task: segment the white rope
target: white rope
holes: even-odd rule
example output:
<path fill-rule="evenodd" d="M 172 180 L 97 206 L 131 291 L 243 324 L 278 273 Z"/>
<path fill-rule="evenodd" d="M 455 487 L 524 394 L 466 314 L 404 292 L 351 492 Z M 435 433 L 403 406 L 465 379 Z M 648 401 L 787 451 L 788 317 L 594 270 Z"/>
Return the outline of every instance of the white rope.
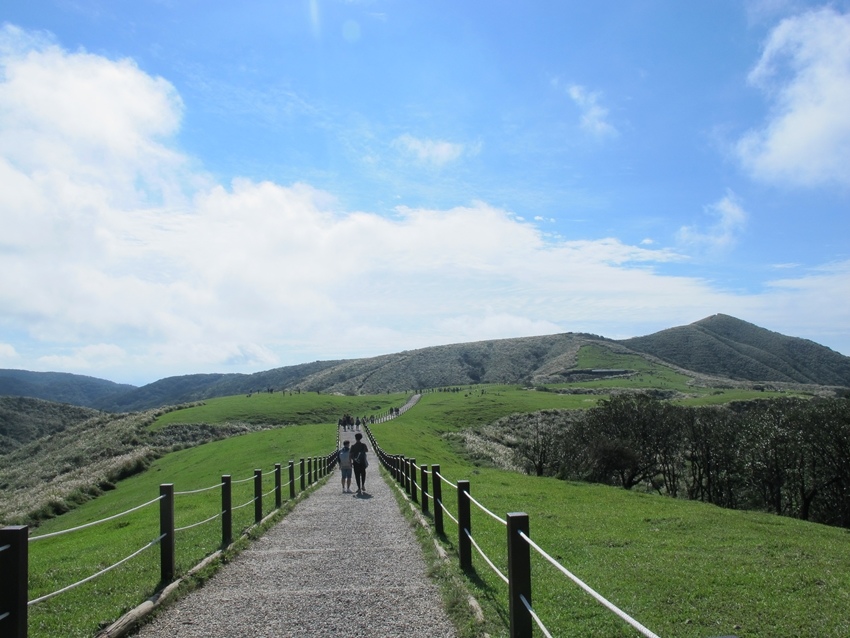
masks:
<path fill-rule="evenodd" d="M 238 506 L 232 507 L 230 511 L 234 511 L 248 506 L 255 502 L 256 498 L 252 498 L 252 499 Z"/>
<path fill-rule="evenodd" d="M 27 542 L 32 542 L 43 539 L 57 536 L 83 529 L 99 524 L 113 520 L 130 513 L 138 510 L 154 503 L 165 497 L 161 495 L 158 497 L 148 502 L 130 509 L 118 514 L 96 521 L 92 522 L 76 527 L 52 533 L 45 534 L 40 536 L 30 537 Z"/>
<path fill-rule="evenodd" d="M 273 469 L 269 471 L 262 474 L 262 476 L 266 476 L 275 473 L 277 468 L 273 468 Z"/>
<path fill-rule="evenodd" d="M 450 511 L 444 507 L 442 501 L 440 501 L 442 500 L 438 501 L 443 512 L 445 514 L 449 516 L 449 518 L 455 522 L 455 524 L 459 525 L 459 521 L 453 516 L 452 515 Z"/>
<path fill-rule="evenodd" d="M 10 612 L 6 612 L 2 614 L 0 614 L 0 621 L 4 620 L 4 619 L 10 615 Z"/>
<path fill-rule="evenodd" d="M 263 494 L 262 493 L 262 497 L 265 497 L 275 492 L 277 488 L 275 487 L 269 491 Z"/>
<path fill-rule="evenodd" d="M 496 566 L 483 551 L 474 539 L 468 529 L 464 528 L 464 532 L 470 541 L 477 550 L 482 557 L 496 574 L 507 584 L 509 584 L 509 580 Z"/>
<path fill-rule="evenodd" d="M 66 592 L 98 577 L 106 573 L 128 561 L 147 549 L 160 542 L 167 534 L 162 534 L 159 537 L 137 551 L 114 564 L 104 569 L 97 573 L 59 590 L 28 602 L 26 606 L 31 606 L 49 599 Z"/>
<path fill-rule="evenodd" d="M 497 521 L 506 526 L 507 522 L 482 505 L 482 504 L 472 497 L 469 492 L 463 492 L 468 498 L 471 502 L 475 504 L 483 511 L 489 515 Z"/>
<path fill-rule="evenodd" d="M 250 476 L 250 477 L 244 479 L 233 481 L 231 481 L 231 484 L 236 484 L 248 482 L 254 480 L 254 476 Z"/>
<path fill-rule="evenodd" d="M 438 474 L 438 475 L 441 480 L 449 485 L 454 488 L 457 489 L 457 484 L 453 483 L 444 477 L 440 474 Z"/>
<path fill-rule="evenodd" d="M 219 488 L 224 484 L 222 482 L 217 484 L 209 487 L 197 489 L 196 490 L 180 491 L 174 492 L 175 496 L 178 495 L 188 495 L 200 493 L 208 491 Z"/>
<path fill-rule="evenodd" d="M 0 548 L 0 552 L 2 552 L 11 548 L 11 545 L 8 544 L 1 547 Z"/>
<path fill-rule="evenodd" d="M 648 629 L 591 588 L 559 563 L 529 538 L 524 532 L 520 531 L 519 534 L 528 544 L 536 550 L 554 566 L 562 572 L 576 584 L 593 597 L 601 604 L 625 621 L 647 638 L 659 638 L 657 635 Z"/>
<path fill-rule="evenodd" d="M 179 528 L 175 528 L 174 533 L 187 530 L 204 524 L 210 522 L 215 519 L 221 516 L 223 513 L 218 513 L 205 520 Z"/>
<path fill-rule="evenodd" d="M 547 638 L 552 638 L 552 636 L 546 628 L 538 616 L 534 611 L 524 596 L 525 595 L 520 594 L 520 599 L 521 601 L 546 637 Z"/>

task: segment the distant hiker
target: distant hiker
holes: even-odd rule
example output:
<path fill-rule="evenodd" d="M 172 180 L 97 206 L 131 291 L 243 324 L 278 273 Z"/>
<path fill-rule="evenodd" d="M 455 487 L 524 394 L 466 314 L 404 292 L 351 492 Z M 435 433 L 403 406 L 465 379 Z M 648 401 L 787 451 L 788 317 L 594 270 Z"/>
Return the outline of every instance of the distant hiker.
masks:
<path fill-rule="evenodd" d="M 343 448 L 340 449 L 338 453 L 338 462 L 342 477 L 341 480 L 343 493 L 351 493 L 352 463 L 350 446 L 350 441 L 346 439 L 343 443 Z"/>
<path fill-rule="evenodd" d="M 360 431 L 360 426 L 361 424 L 360 417 L 358 416 L 355 421 L 356 429 L 358 431 Z"/>
<path fill-rule="evenodd" d="M 363 435 L 360 433 L 355 434 L 356 443 L 351 448 L 350 458 L 352 459 L 354 476 L 357 486 L 357 495 L 361 495 L 361 493 L 365 493 L 365 471 L 368 466 L 367 456 L 368 448 L 361 440 Z"/>
<path fill-rule="evenodd" d="M 338 421 L 338 427 L 341 427 L 344 432 L 345 430 L 345 426 L 344 421 L 341 417 Z"/>

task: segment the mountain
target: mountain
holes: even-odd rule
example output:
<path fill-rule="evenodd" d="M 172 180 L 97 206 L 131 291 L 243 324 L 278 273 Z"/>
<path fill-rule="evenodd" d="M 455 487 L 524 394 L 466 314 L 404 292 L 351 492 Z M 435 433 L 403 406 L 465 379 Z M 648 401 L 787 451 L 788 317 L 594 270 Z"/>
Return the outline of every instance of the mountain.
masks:
<path fill-rule="evenodd" d="M 119 411 L 137 411 L 163 406 L 202 400 L 215 397 L 263 391 L 272 388 L 277 390 L 294 386 L 304 379 L 323 370 L 339 365 L 340 361 L 315 362 L 279 368 L 252 374 L 199 374 L 169 377 L 123 393 L 106 397 L 96 405 L 101 409 L 114 412 Z"/>
<path fill-rule="evenodd" d="M 51 372 L 35 372 L 11 369 L 0 369 L 0 396 L 23 396 L 87 407 L 96 407 L 109 397 L 122 394 L 134 390 L 135 386 L 117 383 L 88 376 L 67 373 Z"/>
<path fill-rule="evenodd" d="M 40 438 L 52 435 L 100 414 L 98 411 L 88 408 L 25 397 L 0 397 L 0 456 L 13 451 L 20 446 Z"/>
<path fill-rule="evenodd" d="M 781 382 L 841 386 L 850 386 L 850 358 L 809 340 L 786 336 L 727 315 L 717 314 L 686 326 L 667 329 L 651 335 L 623 340 L 618 342 L 634 351 L 650 355 L 683 368 L 707 374 L 741 380 Z"/>
<path fill-rule="evenodd" d="M 749 382 L 779 382 L 850 387 L 850 358 L 809 340 L 786 336 L 726 315 L 715 315 L 689 325 L 667 329 L 650 335 L 617 341 L 590 334 L 568 333 L 437 346 L 368 358 L 307 363 L 250 374 L 198 374 L 166 378 L 138 388 L 67 374 L 0 371 L 0 395 L 31 396 L 81 405 L 112 412 L 136 411 L 235 394 L 285 389 L 353 394 L 372 394 L 413 389 L 488 383 L 524 383 L 537 384 L 563 382 L 566 372 L 576 369 L 576 356 L 581 346 L 593 344 L 623 354 L 639 354 L 691 372 Z"/>

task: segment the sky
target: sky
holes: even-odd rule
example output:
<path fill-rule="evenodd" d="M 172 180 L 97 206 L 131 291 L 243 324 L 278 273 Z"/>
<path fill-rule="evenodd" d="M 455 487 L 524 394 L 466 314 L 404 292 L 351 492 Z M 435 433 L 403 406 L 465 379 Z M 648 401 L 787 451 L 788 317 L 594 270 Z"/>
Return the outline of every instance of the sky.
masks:
<path fill-rule="evenodd" d="M 549 0 L 507 1 L 317 0 L 3 0 L 0 4 L 0 368 L 71 372 L 139 386 L 169 376 L 207 372 L 246 373 L 319 360 L 358 358 L 450 343 L 572 332 L 622 339 L 691 323 L 719 312 L 850 354 L 850 0 L 826 3 L 797 0 Z"/>

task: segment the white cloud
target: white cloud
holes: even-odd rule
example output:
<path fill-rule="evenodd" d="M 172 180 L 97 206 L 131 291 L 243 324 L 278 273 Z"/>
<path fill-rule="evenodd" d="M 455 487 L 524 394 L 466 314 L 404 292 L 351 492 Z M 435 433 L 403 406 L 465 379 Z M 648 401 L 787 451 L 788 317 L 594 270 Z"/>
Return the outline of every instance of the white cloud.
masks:
<path fill-rule="evenodd" d="M 4 343 L 0 343 L 0 367 L 9 366 L 13 362 L 19 359 L 19 355 L 16 349 L 12 344 Z"/>
<path fill-rule="evenodd" d="M 738 200 L 733 193 L 730 192 L 718 202 L 705 207 L 705 213 L 714 219 L 713 223 L 704 228 L 695 225 L 682 227 L 679 231 L 677 237 L 680 243 L 690 247 L 711 252 L 723 252 L 734 246 L 746 225 L 748 216 Z"/>
<path fill-rule="evenodd" d="M 618 130 L 608 121 L 609 110 L 600 103 L 601 93 L 589 91 L 583 86 L 576 84 L 571 84 L 566 89 L 568 95 L 579 109 L 581 113 L 581 128 L 588 133 L 597 137 L 613 137 L 618 135 Z"/>
<path fill-rule="evenodd" d="M 575 240 L 551 237 L 509 211 L 480 202 L 445 210 L 399 207 L 393 216 L 343 211 L 333 197 L 306 184 L 282 185 L 238 178 L 225 187 L 191 172 L 175 141 L 183 106 L 169 83 L 146 75 L 132 62 L 66 51 L 41 40 L 24 45 L 25 35 L 7 27 L 0 34 L 0 255 L 1 360 L 16 356 L 22 367 L 74 370 L 133 382 L 192 372 L 261 369 L 322 358 L 362 356 L 443 343 L 574 330 L 614 336 L 644 325 L 654 330 L 722 311 L 753 308 L 758 300 L 730 296 L 695 278 L 660 276 L 655 267 L 684 259 L 671 249 L 627 245 L 615 238 Z M 701 234 L 717 243 L 733 235 L 745 215 L 730 195 L 708 211 L 721 217 L 717 227 Z M 471 151 L 463 146 L 404 138 L 398 144 L 436 165 Z M 785 300 L 804 293 L 810 303 L 836 296 L 827 286 L 847 282 L 837 275 L 796 285 L 776 283 Z M 88 109 L 98 114 L 105 127 L 82 121 L 84 136 L 72 124 Z M 850 312 L 837 306 L 828 312 L 836 326 L 850 324 Z"/>
<path fill-rule="evenodd" d="M 769 118 L 761 128 L 750 131 L 738 142 L 736 151 L 743 165 L 752 175 L 761 180 L 805 186 L 814 186 L 831 183 L 850 185 L 850 107 L 850 15 L 826 8 L 785 19 L 772 31 L 765 44 L 762 56 L 749 75 L 750 83 L 766 92 L 771 104 Z"/>
<path fill-rule="evenodd" d="M 404 133 L 393 141 L 393 145 L 416 158 L 421 163 L 441 167 L 460 158 L 467 149 L 463 144 L 449 142 L 443 140 L 421 139 Z M 474 148 L 472 152 L 477 152 Z"/>
<path fill-rule="evenodd" d="M 94 344 L 77 348 L 73 348 L 71 354 L 63 355 L 52 354 L 40 357 L 37 361 L 43 369 L 54 370 L 83 370 L 112 367 L 120 363 L 126 358 L 127 354 L 121 347 L 113 344 Z"/>

